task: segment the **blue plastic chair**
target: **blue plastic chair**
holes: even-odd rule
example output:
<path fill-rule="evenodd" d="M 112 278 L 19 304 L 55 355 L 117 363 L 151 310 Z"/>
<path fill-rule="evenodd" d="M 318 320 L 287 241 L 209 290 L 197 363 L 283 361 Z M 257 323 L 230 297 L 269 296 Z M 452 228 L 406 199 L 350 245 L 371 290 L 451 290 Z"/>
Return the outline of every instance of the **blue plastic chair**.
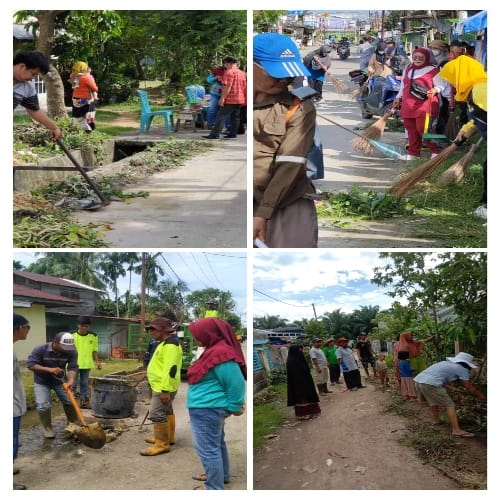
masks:
<path fill-rule="evenodd" d="M 138 95 L 139 95 L 141 111 L 140 122 L 140 133 L 149 132 L 152 121 L 155 116 L 160 116 L 164 117 L 165 125 L 165 132 L 173 132 L 174 128 L 173 119 L 173 109 L 167 109 L 152 111 L 151 108 L 147 92 L 143 90 L 137 90 Z"/>

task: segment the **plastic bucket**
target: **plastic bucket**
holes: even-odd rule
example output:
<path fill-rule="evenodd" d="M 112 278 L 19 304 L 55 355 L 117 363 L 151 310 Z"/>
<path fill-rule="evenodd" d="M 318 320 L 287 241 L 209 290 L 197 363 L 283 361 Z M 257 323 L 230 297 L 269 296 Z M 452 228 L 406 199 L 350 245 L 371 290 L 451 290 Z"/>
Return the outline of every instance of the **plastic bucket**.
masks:
<path fill-rule="evenodd" d="M 90 403 L 92 410 L 92 414 L 97 417 L 108 418 L 126 418 L 134 415 L 134 408 L 137 398 L 135 388 L 128 383 L 115 379 L 97 378 L 92 379 L 92 391 Z"/>

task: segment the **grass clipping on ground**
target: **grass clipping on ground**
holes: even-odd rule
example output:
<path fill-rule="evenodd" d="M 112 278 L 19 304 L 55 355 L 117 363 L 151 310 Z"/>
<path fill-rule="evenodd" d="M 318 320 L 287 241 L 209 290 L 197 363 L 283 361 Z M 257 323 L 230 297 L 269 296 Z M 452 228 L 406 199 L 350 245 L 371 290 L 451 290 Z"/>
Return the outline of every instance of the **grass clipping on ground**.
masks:
<path fill-rule="evenodd" d="M 413 405 L 416 403 L 408 403 L 398 394 L 393 394 L 385 409 L 387 412 L 401 416 L 407 421 L 407 431 L 401 439 L 401 444 L 414 449 L 420 459 L 424 462 L 432 465 L 448 477 L 455 481 L 464 489 L 486 489 L 486 473 L 482 469 L 482 464 L 469 455 L 467 451 L 463 449 L 462 445 L 467 443 L 457 443 L 456 439 L 452 437 L 449 431 L 449 424 L 445 422 L 439 426 L 431 426 L 428 421 L 422 419 L 422 412 L 430 410 Z"/>
<path fill-rule="evenodd" d="M 17 248 L 85 248 L 106 247 L 103 238 L 105 228 L 97 227 L 91 224 L 85 225 L 78 224 L 71 219 L 72 210 L 68 208 L 58 209 L 53 205 L 60 199 L 85 199 L 95 196 L 92 189 L 82 177 L 72 175 L 63 181 L 52 183 L 41 189 L 28 194 L 14 194 L 14 213 L 13 246 Z M 93 181 L 107 199 L 117 198 L 122 199 L 134 197 L 147 197 L 149 193 L 142 191 L 126 194 L 121 190 L 124 186 L 133 184 L 152 174 L 182 165 L 186 160 L 209 149 L 212 145 L 205 141 L 195 140 L 176 140 L 172 138 L 166 141 L 156 143 L 146 149 L 144 153 L 133 156 L 113 167 L 111 175 L 107 176 L 100 174 L 98 169 L 92 173 Z"/>

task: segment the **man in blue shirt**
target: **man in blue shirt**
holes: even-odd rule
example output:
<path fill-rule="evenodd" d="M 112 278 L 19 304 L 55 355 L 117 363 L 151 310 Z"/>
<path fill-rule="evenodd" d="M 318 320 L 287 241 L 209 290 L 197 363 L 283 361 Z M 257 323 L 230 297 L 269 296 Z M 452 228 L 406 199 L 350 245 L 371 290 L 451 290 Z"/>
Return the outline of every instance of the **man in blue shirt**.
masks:
<path fill-rule="evenodd" d="M 27 367 L 34 372 L 34 387 L 35 403 L 39 416 L 45 438 L 53 439 L 55 435 L 52 427 L 51 412 L 52 404 L 51 391 L 53 390 L 62 404 L 69 423 L 78 421 L 76 413 L 72 406 L 68 396 L 63 388 L 63 382 L 66 381 L 68 387 L 72 389 L 78 368 L 77 359 L 77 352 L 75 348 L 73 334 L 66 332 L 59 332 L 51 341 L 35 347 L 29 356 L 27 362 Z"/>
<path fill-rule="evenodd" d="M 449 395 L 447 389 L 453 391 L 452 383 L 459 380 L 468 392 L 475 396 L 478 400 L 485 401 L 486 397 L 475 388 L 470 381 L 470 370 L 477 367 L 473 362 L 473 355 L 464 352 L 460 352 L 454 357 L 449 357 L 445 360 L 432 365 L 418 374 L 414 379 L 415 384 L 419 400 L 425 400 L 429 405 L 432 413 L 433 421 L 433 425 L 441 424 L 439 416 L 439 406 L 445 407 L 452 429 L 452 436 L 467 438 L 475 437 L 474 433 L 468 432 L 460 428 L 454 402 Z"/>

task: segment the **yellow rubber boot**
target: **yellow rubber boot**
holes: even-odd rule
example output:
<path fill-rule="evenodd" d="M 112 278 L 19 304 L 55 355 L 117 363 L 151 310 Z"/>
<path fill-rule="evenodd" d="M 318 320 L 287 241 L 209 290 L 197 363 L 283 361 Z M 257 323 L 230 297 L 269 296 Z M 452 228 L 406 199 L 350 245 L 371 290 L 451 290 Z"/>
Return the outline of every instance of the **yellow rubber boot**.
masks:
<path fill-rule="evenodd" d="M 175 415 L 173 414 L 168 416 L 169 428 L 169 440 L 170 438 L 169 444 L 174 446 L 175 442 Z"/>
<path fill-rule="evenodd" d="M 169 424 L 169 434 L 170 440 L 169 444 L 174 446 L 175 442 L 175 430 L 176 426 L 175 421 L 175 415 L 173 414 L 167 416 Z M 154 436 L 150 436 L 145 438 L 145 442 L 149 443 L 153 443 L 156 441 L 155 440 Z"/>
<path fill-rule="evenodd" d="M 154 435 L 155 441 L 153 445 L 147 448 L 140 450 L 140 454 L 146 456 L 155 456 L 169 451 L 169 421 L 165 422 L 159 423 L 154 423 Z"/>

